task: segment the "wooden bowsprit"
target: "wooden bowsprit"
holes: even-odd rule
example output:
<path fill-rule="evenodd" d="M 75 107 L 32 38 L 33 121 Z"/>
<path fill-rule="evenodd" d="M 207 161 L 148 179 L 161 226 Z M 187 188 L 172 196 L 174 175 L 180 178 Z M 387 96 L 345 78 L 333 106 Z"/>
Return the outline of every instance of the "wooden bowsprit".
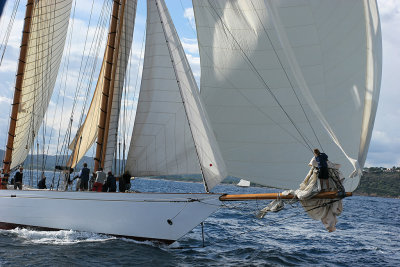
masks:
<path fill-rule="evenodd" d="M 263 193 L 259 194 L 229 194 L 223 195 L 218 199 L 221 201 L 234 201 L 255 200 L 279 199 L 297 199 L 297 197 L 296 196 L 291 194 L 285 195 L 281 193 Z M 336 191 L 333 191 L 329 192 L 323 192 L 319 193 L 311 198 L 312 199 L 337 199 L 344 198 Z M 347 197 L 352 196 L 352 192 L 346 192 L 345 196 L 343 197 Z"/>

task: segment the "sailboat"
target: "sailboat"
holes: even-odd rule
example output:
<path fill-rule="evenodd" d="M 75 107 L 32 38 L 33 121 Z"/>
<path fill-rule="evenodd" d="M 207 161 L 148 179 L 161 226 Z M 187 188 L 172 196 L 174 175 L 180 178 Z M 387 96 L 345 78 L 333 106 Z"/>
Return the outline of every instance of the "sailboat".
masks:
<path fill-rule="evenodd" d="M 142 80 L 132 137 L 125 168 L 135 177 L 192 174 L 201 174 L 206 193 L 115 193 L 75 192 L 52 190 L 0 190 L 0 227 L 4 229 L 23 227 L 52 230 L 70 229 L 172 243 L 186 234 L 221 207 L 223 201 L 278 198 L 278 194 L 232 195 L 211 193 L 212 189 L 229 175 L 276 188 L 296 188 L 307 172 L 310 148 L 318 146 L 329 152 L 330 159 L 342 163 L 342 170 L 347 178 L 344 183 L 347 192 L 351 192 L 357 187 L 368 149 L 379 95 L 381 68 L 381 40 L 378 10 L 375 0 L 342 1 L 311 1 L 305 2 L 258 0 L 229 0 L 209 1 L 193 0 L 201 62 L 201 91 L 199 90 L 165 2 L 161 0 L 147 0 L 146 41 Z M 7 183 L 9 172 L 23 162 L 36 135 L 51 96 L 65 40 L 68 19 L 72 1 L 40 1 L 28 0 L 7 148 L 3 170 L 3 184 Z M 87 116 L 70 145 L 71 153 L 67 167 L 74 167 L 95 141 L 96 145 L 95 169 L 111 170 L 116 144 L 115 134 L 117 130 L 121 95 L 127 60 L 131 46 L 137 1 L 114 0 L 106 51 L 95 92 Z M 319 193 L 315 198 L 338 198 L 337 192 Z M 54 37 L 50 38 L 44 28 L 54 24 Z M 38 58 L 52 67 L 33 67 Z M 38 99 L 33 97 L 38 92 L 45 97 Z M 48 50 L 54 51 L 49 59 Z"/>
<path fill-rule="evenodd" d="M 244 180 L 246 179 L 242 179 L 238 182 L 237 186 L 244 187 L 249 187 L 250 185 L 250 181 Z"/>

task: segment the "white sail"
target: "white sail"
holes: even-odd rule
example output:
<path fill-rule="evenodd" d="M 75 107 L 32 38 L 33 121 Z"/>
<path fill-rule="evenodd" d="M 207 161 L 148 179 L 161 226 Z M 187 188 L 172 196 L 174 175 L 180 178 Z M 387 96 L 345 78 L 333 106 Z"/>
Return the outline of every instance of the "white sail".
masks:
<path fill-rule="evenodd" d="M 35 1 L 30 31 L 24 77 L 22 87 L 20 106 L 18 113 L 16 126 L 11 168 L 15 167 L 23 162 L 28 154 L 42 122 L 48 106 L 53 90 L 63 52 L 69 21 L 72 0 L 59 1 L 51 0 L 44 0 L 40 1 Z"/>
<path fill-rule="evenodd" d="M 379 17 L 375 0 L 334 1 L 326 0 L 294 1 L 278 0 L 229 0 L 211 1 L 193 0 L 201 62 L 201 93 L 230 175 L 261 184 L 281 188 L 296 188 L 308 170 L 307 163 L 312 156 L 311 149 L 317 146 L 328 154 L 331 161 L 342 164 L 342 172 L 347 176 L 364 165 L 372 130 L 379 95 L 381 75 L 381 37 Z M 348 179 L 345 185 L 348 191 L 355 190 L 360 178 Z"/>
<path fill-rule="evenodd" d="M 122 29 L 118 49 L 117 66 L 113 90 L 109 90 L 113 93 L 113 99 L 111 111 L 109 132 L 105 158 L 104 166 L 107 171 L 111 170 L 112 163 L 117 141 L 118 121 L 121 104 L 121 98 L 127 65 L 132 42 L 135 18 L 137 1 L 126 1 L 123 11 L 124 13 L 121 21 L 123 21 L 122 26 L 117 26 L 117 29 Z M 107 55 L 106 51 L 96 87 L 94 93 L 91 104 L 84 122 L 75 137 L 69 148 L 73 151 L 70 157 L 68 165 L 74 167 L 84 156 L 96 140 L 98 132 L 98 127 L 100 116 L 101 99 L 105 76 L 105 67 Z"/>
<path fill-rule="evenodd" d="M 132 138 L 127 161 L 127 168 L 133 176 L 146 176 L 192 174 L 203 173 L 204 180 L 208 191 L 226 177 L 225 165 L 209 124 L 207 116 L 201 102 L 197 86 L 183 49 L 164 1 L 154 0 L 147 0 L 148 10 L 145 54 L 141 88 Z"/>

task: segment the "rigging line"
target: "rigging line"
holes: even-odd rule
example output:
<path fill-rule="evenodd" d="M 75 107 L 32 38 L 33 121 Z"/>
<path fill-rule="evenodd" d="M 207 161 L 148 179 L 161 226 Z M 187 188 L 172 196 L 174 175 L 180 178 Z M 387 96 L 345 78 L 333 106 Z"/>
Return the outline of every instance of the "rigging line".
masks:
<path fill-rule="evenodd" d="M 283 131 L 290 136 L 300 144 L 306 148 L 307 149 L 308 149 L 307 145 L 301 140 L 277 122 L 258 106 L 249 99 L 237 86 L 230 81 L 230 80 L 226 79 L 227 83 L 233 88 L 243 97 L 247 100 L 247 102 L 253 105 L 256 109 L 270 120 L 276 125 Z M 225 76 L 218 66 L 214 65 L 212 67 L 218 71 L 220 75 Z M 208 53 L 204 52 L 204 54 L 212 63 L 212 58 Z M 197 37 L 197 41 L 200 47 L 202 44 L 198 38 Z M 191 28 L 195 35 L 197 35 L 196 31 L 192 28 Z M 182 8 L 183 8 L 182 0 L 180 0 Z M 186 18 L 190 25 L 190 19 Z"/>
<path fill-rule="evenodd" d="M 93 82 L 95 76 L 94 75 L 95 70 L 97 65 L 97 62 L 99 57 L 100 49 L 100 45 L 98 45 L 97 48 L 96 56 L 94 62 L 92 66 L 92 70 L 90 76 L 88 85 L 86 93 L 85 103 L 82 107 L 82 113 L 83 111 L 82 117 L 84 114 L 84 110 L 86 109 L 86 105 L 90 90 L 90 86 Z M 99 34 L 99 43 L 102 41 L 103 37 L 104 36 Z M 95 129 L 90 129 L 90 134 L 92 130 L 97 130 L 97 128 Z M 83 116 L 81 119 L 83 120 Z M 97 85 L 96 86 L 97 88 Z"/>
<path fill-rule="evenodd" d="M 64 108 L 66 92 L 67 82 L 67 77 L 69 70 L 70 55 L 71 51 L 72 43 L 72 38 L 74 30 L 75 13 L 77 0 L 74 1 L 74 6 L 72 14 L 72 20 L 71 18 L 72 23 L 69 26 L 69 36 L 67 44 L 66 62 L 65 60 L 64 63 L 64 69 L 63 74 L 64 72 L 64 82 L 62 81 L 61 80 L 59 89 L 63 88 L 63 103 L 60 116 L 61 115 L 62 117 Z M 61 128 L 62 120 L 60 120 L 59 129 L 59 134 L 57 147 L 57 151 L 56 155 L 58 155 L 60 142 L 61 132 L 62 126 Z"/>
<path fill-rule="evenodd" d="M 135 88 L 132 95 L 132 99 L 134 102 L 137 94 L 139 77 L 141 64 L 143 69 L 144 59 L 144 46 L 146 37 L 147 29 L 147 22 L 143 33 L 141 48 L 140 57 L 138 63 L 137 73 L 135 83 Z M 132 118 L 136 118 L 136 116 L 130 116 L 129 120 L 129 124 L 128 133 L 132 133 L 133 131 L 134 126 L 134 122 L 132 122 Z M 127 158 L 129 155 L 129 151 L 127 156 L 126 154 L 126 158 L 124 161 L 124 170 L 127 163 Z M 132 136 L 128 134 L 129 135 L 125 135 L 126 141 L 128 141 L 128 139 L 132 137 Z M 137 102 L 136 104 L 136 111 L 137 109 Z M 131 53 L 133 54 L 133 52 L 131 49 Z M 126 149 L 126 147 L 123 148 Z"/>
<path fill-rule="evenodd" d="M 99 18 L 94 39 L 93 39 L 90 50 L 86 59 L 85 68 L 88 68 L 88 64 L 92 65 L 90 73 L 89 80 L 86 92 L 85 104 L 82 106 L 82 110 L 81 114 L 80 123 L 81 125 L 82 117 L 82 113 L 84 113 L 88 97 L 93 80 L 94 74 L 97 64 L 98 57 L 100 49 L 100 44 L 103 38 L 102 29 L 108 20 L 104 19 L 108 17 L 106 14 L 107 6 L 107 1 L 104 1 L 103 4 L 102 11 Z M 68 128 L 72 128 L 73 117 L 76 106 L 79 93 L 83 86 L 83 82 L 84 76 L 83 78 L 83 74 L 78 81 L 78 84 L 75 93 L 72 111 L 71 112 L 71 119 Z M 63 149 L 65 156 L 65 160 L 67 160 L 68 148 L 69 143 L 70 137 L 64 139 Z M 91 60 L 90 56 L 91 52 L 93 54 L 94 60 Z M 72 129 L 69 133 L 70 136 L 72 132 Z M 92 61 L 94 63 L 88 63 Z"/>
<path fill-rule="evenodd" d="M 285 115 L 290 122 L 294 127 L 307 146 L 311 152 L 313 151 L 310 145 L 307 141 L 305 137 L 300 130 L 293 120 L 284 108 L 270 88 L 259 72 L 245 52 L 233 34 L 225 23 L 222 18 L 215 9 L 213 5 L 211 4 L 210 0 L 207 0 L 208 3 L 215 15 L 217 16 L 216 19 L 221 22 L 221 23 L 224 27 L 226 31 L 224 32 L 228 32 L 239 49 L 240 50 L 243 57 L 248 64 L 250 68 L 259 80 L 264 86 L 278 105 Z M 210 11 L 211 15 L 213 15 L 212 11 L 211 13 Z"/>
<path fill-rule="evenodd" d="M 114 61 L 112 69 L 112 80 L 110 84 L 110 95 L 107 118 L 108 122 L 108 132 L 104 137 L 106 141 L 104 149 L 104 169 L 109 165 L 112 170 L 114 162 L 114 166 L 113 173 L 116 174 L 120 172 L 120 164 L 117 163 L 117 158 L 120 159 L 120 153 L 121 145 L 118 131 L 121 127 L 120 120 L 121 122 L 121 114 L 124 115 L 123 111 L 121 112 L 124 87 L 124 80 L 121 80 L 121 75 L 126 76 L 127 60 L 126 53 L 127 41 L 126 28 L 128 20 L 128 8 L 129 3 L 125 0 L 120 1 L 121 7 L 119 11 L 119 17 L 116 28 L 117 33 L 115 43 Z M 113 147 L 109 148 L 111 144 Z"/>
<path fill-rule="evenodd" d="M 35 57 L 34 66 L 34 72 L 35 74 L 33 78 L 33 87 L 34 87 L 32 91 L 33 95 L 33 101 L 30 122 L 28 127 L 28 133 L 32 132 L 32 144 L 30 144 L 29 137 L 28 135 L 26 147 L 31 147 L 31 163 L 30 167 L 31 171 L 31 181 L 30 186 L 33 186 L 33 172 L 34 174 L 33 168 L 34 160 L 33 158 L 35 154 L 35 145 L 34 145 L 36 137 L 35 132 L 35 114 L 40 112 L 36 112 L 36 100 L 38 88 L 37 86 L 38 80 L 37 74 L 41 74 L 37 67 L 38 61 L 38 55 L 37 51 L 39 50 L 39 45 L 41 41 L 41 37 L 40 33 L 36 45 L 32 49 Z M 42 11 L 41 7 L 39 3 L 36 4 L 33 11 L 33 16 L 32 21 L 34 18 L 40 19 L 42 15 L 41 11 Z M 37 29 L 34 23 L 30 29 L 31 33 L 34 30 L 39 33 L 41 29 L 39 23 L 36 23 Z M 38 161 L 38 155 L 37 157 L 37 163 Z M 37 171 L 35 175 L 38 175 Z M 38 150 L 38 143 L 37 148 Z M 22 103 L 22 97 L 21 100 Z"/>
<path fill-rule="evenodd" d="M 125 96 L 125 83 L 127 74 L 128 62 L 129 59 L 126 54 L 127 45 L 128 45 L 126 33 L 127 29 L 127 25 L 126 21 L 128 20 L 126 12 L 127 12 L 129 3 L 125 1 L 122 17 L 124 19 L 120 22 L 123 26 L 119 26 L 120 33 L 119 40 L 118 57 L 116 61 L 116 67 L 117 69 L 115 74 L 114 89 L 115 94 L 115 87 L 119 88 L 118 92 L 117 109 L 117 115 L 118 115 L 116 128 L 114 136 L 115 144 L 113 153 L 114 169 L 115 173 L 117 173 L 117 156 L 118 158 L 118 174 L 121 170 L 120 162 L 121 158 L 121 141 L 120 134 L 118 130 L 119 128 L 124 136 L 125 129 L 125 120 L 124 120 L 126 113 Z M 123 69 L 124 78 L 121 82 L 121 69 Z M 112 110 L 116 110 L 114 106 L 111 110 L 110 119 L 112 114 Z M 105 157 L 107 158 L 107 152 Z M 117 147 L 117 143 L 119 144 Z M 105 162 L 107 161 L 105 158 Z"/>
<path fill-rule="evenodd" d="M 87 43 L 90 27 L 92 19 L 93 10 L 94 4 L 94 0 L 92 2 L 90 13 L 87 30 L 86 32 L 84 46 L 83 52 L 82 59 L 80 63 L 79 74 L 77 83 L 77 89 L 80 88 L 82 87 L 80 86 L 84 75 L 82 71 L 83 63 L 85 56 L 85 54 Z M 82 109 L 80 119 L 78 126 L 78 130 L 80 128 L 82 124 L 82 120 L 84 109 L 83 107 L 83 111 Z M 85 70 L 87 65 L 88 64 L 90 51 L 92 50 L 93 44 L 92 42 L 91 48 L 88 54 L 85 65 Z M 85 99 L 85 102 L 83 106 L 86 106 L 87 96 Z M 71 116 L 73 116 L 73 111 L 71 111 Z M 78 152 L 80 148 L 80 143 L 79 145 Z M 95 40 L 97 35 L 95 33 Z"/>
<path fill-rule="evenodd" d="M 202 173 L 203 182 L 205 187 L 206 192 L 209 192 L 208 186 L 204 174 L 204 167 L 201 161 L 200 155 L 199 154 L 200 150 L 199 145 L 195 140 L 193 133 L 192 124 L 188 116 L 187 107 L 181 84 L 178 78 L 178 72 L 176 68 L 176 63 L 174 60 L 170 45 L 170 43 L 167 39 L 167 35 L 164 22 L 161 13 L 158 1 L 155 0 L 155 3 L 159 16 L 164 35 L 164 38 L 166 42 L 173 68 L 175 76 L 179 90 L 182 102 L 184 108 L 187 121 L 189 125 L 190 132 L 193 140 L 199 165 Z M 178 36 L 177 45 L 177 49 L 183 49 Z M 176 31 L 175 27 L 170 25 L 171 31 L 173 31 L 172 34 L 178 35 Z M 168 24 L 168 19 L 167 12 L 169 11 L 163 10 L 166 18 Z M 184 52 L 184 56 L 186 56 Z"/>
<path fill-rule="evenodd" d="M 11 33 L 12 28 L 15 21 L 16 14 L 19 6 L 20 0 L 18 0 L 14 2 L 14 4 L 11 17 L 7 27 L 7 29 L 1 44 L 0 47 L 0 51 L 2 50 L 0 62 L 0 66 L 2 65 L 3 59 L 8 45 L 9 37 Z"/>
<path fill-rule="evenodd" d="M 82 105 L 81 114 L 79 122 L 79 128 L 82 127 L 84 117 L 87 104 L 89 97 L 90 89 L 94 79 L 94 73 L 96 69 L 97 63 L 99 57 L 100 49 L 104 34 L 101 33 L 106 30 L 102 30 L 107 22 L 108 15 L 106 15 L 107 5 L 106 0 L 103 4 L 102 10 L 96 30 L 95 38 L 92 42 L 90 50 L 87 57 L 85 65 L 85 69 L 90 68 L 91 69 L 89 79 L 88 84 L 86 88 L 86 92 L 84 104 Z M 77 90 L 79 89 L 79 92 L 83 87 L 83 75 L 78 83 Z M 94 58 L 93 62 L 94 63 L 90 63 L 91 58 L 89 56 L 91 53 L 94 54 Z M 89 63 L 92 66 L 87 67 Z"/>
<path fill-rule="evenodd" d="M 145 28 L 145 29 L 143 34 L 141 48 L 140 56 L 138 64 L 137 73 L 135 83 L 135 88 L 133 92 L 133 98 L 132 96 L 133 101 L 135 100 L 137 92 L 139 79 L 140 70 L 140 66 L 141 66 L 144 59 L 144 46 L 146 37 L 147 29 L 147 22 Z M 129 121 L 129 125 L 132 125 L 132 117 L 136 117 L 134 116 L 130 116 Z"/>
<path fill-rule="evenodd" d="M 130 75 L 129 75 L 132 69 L 132 51 L 133 35 L 130 41 L 130 49 L 128 55 L 126 55 L 126 49 L 128 41 L 126 37 L 124 38 L 125 46 L 125 50 L 124 50 L 126 58 L 127 61 L 125 63 L 126 67 L 125 74 L 123 82 L 123 109 L 122 122 L 120 125 L 122 126 L 122 130 L 119 136 L 118 137 L 119 140 L 122 140 L 122 159 L 120 155 L 120 163 L 122 163 L 120 170 L 122 173 L 125 168 L 124 164 L 125 158 L 126 137 L 129 125 L 127 125 L 127 118 L 128 110 L 127 112 L 128 104 L 128 96 L 130 88 L 131 83 Z M 126 32 L 128 30 L 128 26 L 125 22 L 124 25 L 124 31 Z M 134 11 L 136 14 L 136 11 L 137 7 L 136 6 Z"/>
<path fill-rule="evenodd" d="M 62 91 L 62 104 L 60 116 L 62 119 L 62 116 L 64 113 L 66 90 L 67 85 L 67 79 L 69 68 L 69 61 L 71 50 L 72 44 L 73 24 L 74 26 L 76 4 L 77 1 L 75 0 L 74 4 L 74 8 L 72 14 L 72 22 L 69 26 L 69 36 L 67 44 L 66 60 L 64 62 L 63 66 L 64 82 L 62 81 L 62 77 L 61 79 L 59 87 L 59 91 L 58 98 L 61 93 L 61 89 Z M 60 120 L 58 134 L 57 142 L 56 159 L 56 165 L 58 165 L 60 160 L 60 155 L 59 157 L 60 149 L 60 145 L 61 133 L 63 120 L 61 119 Z M 56 170 L 54 169 L 52 181 L 51 186 L 51 188 L 54 188 L 54 186 Z M 59 184 L 61 171 L 58 177 L 57 191 Z M 62 146 L 61 149 L 62 151 Z"/>
<path fill-rule="evenodd" d="M 46 15 L 48 15 L 47 21 L 48 23 L 47 27 L 48 33 L 47 31 L 48 36 L 51 36 L 50 40 L 47 40 L 46 45 L 47 43 L 47 49 L 45 50 L 50 50 L 50 56 L 46 57 L 46 61 L 45 63 L 46 67 L 45 71 L 51 68 L 51 61 L 53 57 L 53 47 L 55 31 L 54 30 L 54 24 L 52 28 L 51 25 L 55 12 L 55 8 L 54 8 L 52 14 L 53 12 L 53 18 L 51 12 L 46 13 Z M 44 166 L 45 158 L 45 145 L 46 141 L 45 137 L 46 133 L 47 117 L 47 113 L 45 109 L 44 105 L 42 105 L 42 111 L 43 117 L 42 126 L 42 157 L 41 172 L 42 176 L 44 175 L 44 171 L 45 165 Z M 47 71 L 47 77 L 46 81 L 52 80 L 51 79 L 51 71 Z M 41 96 L 42 100 L 42 104 L 44 101 L 44 95 L 42 92 Z M 41 80 L 42 84 L 42 91 L 44 87 L 44 79 Z M 50 44 L 51 48 L 49 49 L 48 45 L 49 46 Z M 49 98 L 49 95 L 47 94 L 47 98 Z M 55 3 L 54 7 L 56 6 L 56 4 Z M 45 87 L 48 87 L 48 83 L 47 86 Z M 50 102 L 50 98 L 49 101 L 47 102 Z M 53 87 L 52 90 L 54 89 Z"/>
<path fill-rule="evenodd" d="M 87 30 L 86 32 L 84 45 L 82 58 L 85 58 L 85 54 L 89 33 L 92 17 L 94 4 L 94 0 L 92 2 L 90 13 Z M 79 69 L 79 73 L 80 77 L 78 77 L 78 81 L 77 88 L 82 84 L 83 76 L 82 69 L 84 60 L 81 60 Z M 92 48 L 92 46 L 88 54 L 88 58 L 85 64 L 85 68 L 86 70 L 88 59 L 89 61 L 89 54 Z M 79 126 L 80 128 L 81 124 L 82 118 L 80 120 Z M 82 113 L 81 115 L 81 117 L 82 117 Z M 92 45 L 93 47 L 93 42 Z"/>
<path fill-rule="evenodd" d="M 57 99 L 55 105 L 55 109 L 53 119 L 51 125 L 50 135 L 49 138 L 46 152 L 45 154 L 43 149 L 43 154 L 47 155 L 45 156 L 43 165 L 44 167 L 46 166 L 49 152 L 51 143 L 53 138 L 53 134 L 55 125 L 56 113 L 57 115 L 59 101 L 60 97 L 60 94 L 57 94 Z M 54 35 L 56 31 L 55 29 L 55 25 L 53 23 L 53 32 L 52 41 L 54 41 Z M 53 20 L 55 19 L 56 15 L 56 9 L 54 9 L 53 12 Z M 64 70 L 65 65 L 65 61 L 63 61 L 64 64 L 62 69 Z M 46 121 L 47 119 L 47 111 L 46 113 Z M 50 62 L 50 68 L 51 66 L 51 60 Z M 53 48 L 52 51 L 51 53 L 53 53 Z M 52 58 L 52 57 L 53 56 L 49 57 Z"/>
<path fill-rule="evenodd" d="M 261 25 L 270 43 L 281 67 L 284 72 L 287 79 L 296 98 L 304 114 L 307 121 L 310 126 L 317 141 L 322 150 L 323 150 L 323 148 L 313 126 L 312 125 L 302 104 L 295 90 L 292 82 L 287 72 L 286 68 L 284 68 L 283 64 L 270 37 L 257 11 L 257 10 L 254 5 L 253 0 L 250 0 L 250 4 L 251 3 Z"/>

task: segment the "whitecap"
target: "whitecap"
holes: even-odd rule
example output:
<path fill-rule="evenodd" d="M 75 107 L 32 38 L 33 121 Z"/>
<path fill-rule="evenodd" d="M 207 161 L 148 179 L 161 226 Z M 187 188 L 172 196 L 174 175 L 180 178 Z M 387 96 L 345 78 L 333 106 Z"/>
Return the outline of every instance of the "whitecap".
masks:
<path fill-rule="evenodd" d="M 104 242 L 109 240 L 116 239 L 116 237 L 105 235 L 89 232 L 83 232 L 70 230 L 48 231 L 38 231 L 19 228 L 11 230 L 7 230 L 7 232 L 11 233 L 22 239 L 26 242 L 36 244 L 46 244 L 67 245 L 80 243 L 87 242 Z"/>

